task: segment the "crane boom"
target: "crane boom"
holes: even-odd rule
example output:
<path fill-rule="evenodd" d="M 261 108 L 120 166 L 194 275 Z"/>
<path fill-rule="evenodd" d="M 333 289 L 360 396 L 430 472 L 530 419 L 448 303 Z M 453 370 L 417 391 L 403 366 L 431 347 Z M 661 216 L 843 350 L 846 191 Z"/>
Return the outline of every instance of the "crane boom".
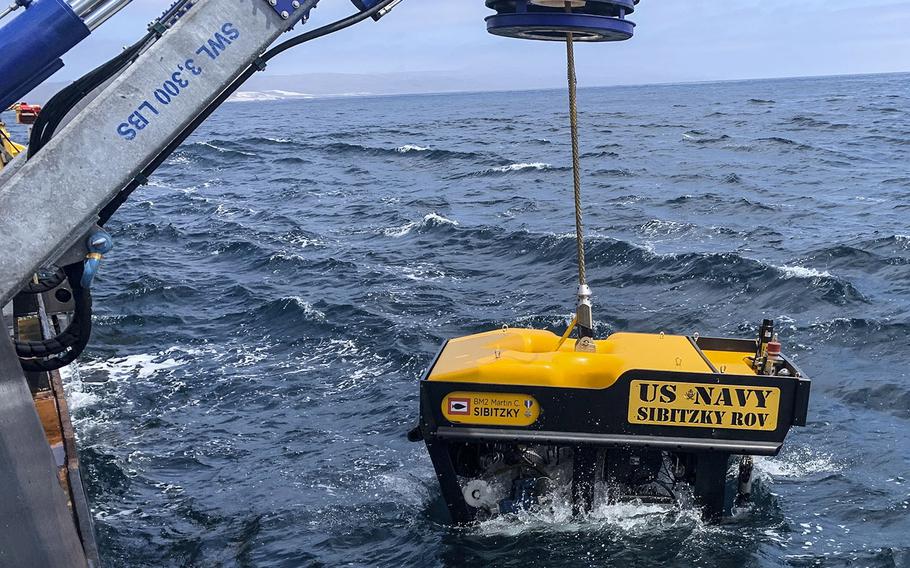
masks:
<path fill-rule="evenodd" d="M 319 0 L 201 0 L 81 111 L 34 156 L 25 163 L 4 171 L 0 179 L 0 241 L 10 253 L 0 256 L 0 305 L 5 305 L 42 265 L 54 261 L 82 238 L 97 221 L 98 212 L 148 164 L 281 35 L 306 16 Z"/>

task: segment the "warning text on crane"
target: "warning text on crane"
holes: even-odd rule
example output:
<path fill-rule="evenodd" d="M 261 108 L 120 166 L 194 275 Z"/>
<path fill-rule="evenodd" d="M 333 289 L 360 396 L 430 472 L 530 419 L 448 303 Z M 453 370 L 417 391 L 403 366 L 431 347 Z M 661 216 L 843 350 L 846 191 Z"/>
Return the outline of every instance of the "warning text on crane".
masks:
<path fill-rule="evenodd" d="M 628 418 L 629 423 L 662 426 L 772 431 L 777 429 L 781 389 L 772 387 L 739 385 L 705 384 L 639 380 L 631 382 Z"/>
<path fill-rule="evenodd" d="M 449 422 L 461 424 L 511 426 L 530 426 L 536 422 L 540 414 L 540 408 L 535 398 L 529 395 L 510 393 L 466 392 L 452 392 L 443 398 L 441 408 L 443 415 Z"/>
<path fill-rule="evenodd" d="M 130 141 L 140 136 L 143 130 L 169 111 L 168 107 L 186 93 L 193 89 L 197 77 L 202 76 L 209 61 L 216 61 L 241 35 L 240 29 L 232 23 L 226 22 L 195 50 L 194 56 L 182 58 L 167 67 L 156 88 L 151 89 L 147 98 L 138 102 L 133 110 L 117 128 L 117 133 L 122 139 Z"/>

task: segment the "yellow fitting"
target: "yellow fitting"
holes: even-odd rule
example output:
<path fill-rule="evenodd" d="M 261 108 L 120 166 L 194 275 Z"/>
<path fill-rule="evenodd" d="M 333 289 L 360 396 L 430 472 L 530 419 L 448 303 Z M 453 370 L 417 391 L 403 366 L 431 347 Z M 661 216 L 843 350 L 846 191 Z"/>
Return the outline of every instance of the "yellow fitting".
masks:
<path fill-rule="evenodd" d="M 577 324 L 577 317 L 575 317 L 570 324 L 565 332 L 560 339 L 556 347 L 555 351 L 559 351 L 570 335 L 572 331 L 573 331 Z"/>

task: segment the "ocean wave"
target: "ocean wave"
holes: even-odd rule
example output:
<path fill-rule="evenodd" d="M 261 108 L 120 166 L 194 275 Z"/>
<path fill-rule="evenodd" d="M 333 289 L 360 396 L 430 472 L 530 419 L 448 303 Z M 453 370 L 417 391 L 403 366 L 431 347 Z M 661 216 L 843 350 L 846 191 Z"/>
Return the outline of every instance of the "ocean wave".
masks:
<path fill-rule="evenodd" d="M 796 446 L 787 446 L 779 456 L 771 457 L 756 456 L 754 460 L 756 473 L 759 477 L 767 480 L 782 479 L 799 479 L 826 474 L 837 473 L 843 469 L 843 464 L 838 461 L 830 454 L 811 448 Z"/>
<path fill-rule="evenodd" d="M 400 226 L 387 228 L 382 230 L 383 234 L 390 237 L 399 238 L 410 234 L 413 230 L 418 229 L 445 226 L 455 227 L 459 225 L 458 221 L 443 216 L 434 212 L 426 215 L 419 221 L 410 222 Z"/>
<path fill-rule="evenodd" d="M 547 170 L 553 168 L 550 164 L 539 162 L 532 163 L 515 163 L 490 169 L 491 171 L 503 173 L 527 170 Z"/>
<path fill-rule="evenodd" d="M 475 162 L 484 162 L 488 160 L 487 156 L 478 152 L 466 152 L 443 149 L 437 149 L 409 144 L 392 148 L 376 147 L 354 143 L 338 142 L 327 143 L 329 144 L 311 145 L 314 150 L 327 152 L 336 155 L 341 154 L 374 156 L 379 157 L 408 157 L 412 156 L 432 160 L 444 161 L 449 160 L 465 160 Z"/>
<path fill-rule="evenodd" d="M 829 271 L 820 271 L 816 269 L 799 266 L 774 266 L 774 268 L 779 271 L 785 279 L 790 279 L 792 278 L 805 279 L 835 278 Z"/>
<path fill-rule="evenodd" d="M 798 115 L 786 121 L 787 124 L 797 125 L 801 127 L 818 128 L 827 128 L 832 126 L 831 122 L 803 115 Z"/>
<path fill-rule="evenodd" d="M 667 220 L 653 219 L 640 226 L 638 230 L 646 237 L 652 237 L 687 234 L 697 227 L 690 223 L 685 223 Z"/>
<path fill-rule="evenodd" d="M 766 137 L 756 139 L 757 142 L 763 142 L 772 144 L 777 146 L 790 147 L 795 149 L 804 150 L 811 149 L 811 146 L 798 142 L 788 138 L 776 136 Z"/>
<path fill-rule="evenodd" d="M 843 386 L 834 390 L 834 394 L 846 403 L 866 409 L 889 413 L 899 418 L 910 419 L 910 388 L 907 384 L 892 382 L 886 382 L 882 384 L 861 386 Z"/>
<path fill-rule="evenodd" d="M 713 136 L 703 131 L 691 130 L 681 134 L 684 141 L 695 144 L 709 144 L 721 142 L 732 139 L 728 134 L 723 134 L 717 136 Z"/>
<path fill-rule="evenodd" d="M 251 157 L 257 157 L 256 153 L 240 149 L 242 145 L 235 142 L 214 140 L 212 141 L 205 141 L 192 143 L 188 147 L 189 150 L 210 150 L 215 152 L 219 155 L 226 157 L 234 156 Z M 200 154 L 207 155 L 204 151 Z"/>
<path fill-rule="evenodd" d="M 143 353 L 84 362 L 80 363 L 77 370 L 79 379 L 85 382 L 100 382 L 134 380 L 148 380 L 159 374 L 191 363 L 194 357 L 199 356 L 202 352 L 198 350 L 187 350 L 182 348 L 172 347 L 156 353 Z"/>
<path fill-rule="evenodd" d="M 604 150 L 602 151 L 589 152 L 581 154 L 580 158 L 584 160 L 590 159 L 619 158 L 621 155 L 617 152 Z"/>
<path fill-rule="evenodd" d="M 625 168 L 616 168 L 612 169 L 603 169 L 595 171 L 591 174 L 594 176 L 609 177 L 634 177 L 636 174 L 630 170 Z"/>
<path fill-rule="evenodd" d="M 910 335 L 910 323 L 898 319 L 866 317 L 840 317 L 827 320 L 816 321 L 808 324 L 808 331 L 816 342 L 832 345 L 841 345 L 868 348 L 874 346 L 885 346 L 885 353 L 892 353 L 892 345 L 903 344 Z"/>
<path fill-rule="evenodd" d="M 426 152 L 432 150 L 428 147 L 425 147 L 411 144 L 407 144 L 402 146 L 395 148 L 395 151 L 399 153 L 418 152 Z"/>
<path fill-rule="evenodd" d="M 449 177 L 449 179 L 455 180 L 474 177 L 482 177 L 501 176 L 505 174 L 511 174 L 533 172 L 566 171 L 570 168 L 560 167 L 555 167 L 550 164 L 542 162 L 529 162 L 527 163 L 514 163 L 461 174 L 456 174 Z"/>

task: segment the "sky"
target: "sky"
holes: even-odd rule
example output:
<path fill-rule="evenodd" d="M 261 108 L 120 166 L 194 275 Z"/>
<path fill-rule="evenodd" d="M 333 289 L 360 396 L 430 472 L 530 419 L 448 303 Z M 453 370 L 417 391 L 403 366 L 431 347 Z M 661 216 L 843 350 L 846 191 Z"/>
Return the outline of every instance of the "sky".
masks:
<path fill-rule="evenodd" d="M 637 25 L 635 38 L 622 43 L 581 45 L 577 51 L 579 85 L 592 86 L 910 71 L 910 0 L 642 0 L 631 18 Z M 288 52 L 268 65 L 267 75 L 312 75 L 312 83 L 333 83 L 328 73 L 375 75 L 377 85 L 406 77 L 412 83 L 426 77 L 427 85 L 444 84 L 443 78 L 465 90 L 559 87 L 565 82 L 565 50 L 560 44 L 495 37 L 486 33 L 484 19 L 490 12 L 481 0 L 406 0 L 379 22 L 370 21 Z M 172 0 L 136 0 L 65 58 L 67 67 L 52 80 L 72 80 L 141 36 L 150 20 L 161 12 Z M 321 25 L 354 12 L 349 0 L 321 0 L 306 28 Z M 274 89 L 283 82 L 279 76 L 268 83 Z"/>

